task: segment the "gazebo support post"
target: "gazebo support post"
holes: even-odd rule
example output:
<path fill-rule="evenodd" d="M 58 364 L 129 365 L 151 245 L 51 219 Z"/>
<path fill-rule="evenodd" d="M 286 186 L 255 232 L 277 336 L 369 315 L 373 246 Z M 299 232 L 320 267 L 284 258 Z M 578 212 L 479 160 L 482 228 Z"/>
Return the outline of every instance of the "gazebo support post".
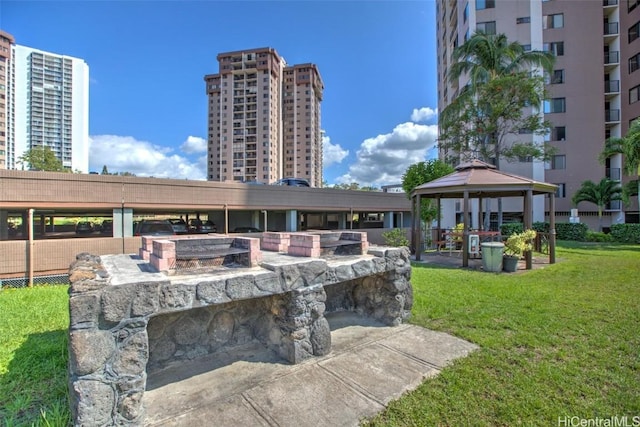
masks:
<path fill-rule="evenodd" d="M 437 222 L 436 237 L 435 235 L 436 241 L 441 240 L 442 236 L 441 235 L 441 217 L 442 213 L 441 206 L 441 198 L 437 196 L 436 200 L 437 210 Z"/>
<path fill-rule="evenodd" d="M 415 257 L 416 261 L 421 261 L 422 253 L 422 240 L 421 217 L 421 198 L 419 193 L 416 198 L 416 213 L 417 235 L 415 251 Z"/>
<path fill-rule="evenodd" d="M 480 197 L 479 198 L 478 205 L 479 203 L 478 210 L 478 228 L 481 232 L 482 231 L 484 230 L 483 221 L 483 217 L 482 219 L 483 213 L 483 199 L 484 198 Z"/>
<path fill-rule="evenodd" d="M 411 247 L 409 249 L 415 253 L 416 243 L 416 198 L 417 196 L 412 195 L 411 198 L 411 244 L 410 242 Z"/>
<path fill-rule="evenodd" d="M 463 264 L 464 268 L 468 267 L 469 262 L 468 249 L 469 230 L 468 232 L 469 225 L 469 192 L 465 190 L 464 193 L 463 223 L 463 240 L 462 244 Z"/>
<path fill-rule="evenodd" d="M 526 190 L 523 213 L 524 213 L 524 226 L 525 230 L 532 229 L 532 219 L 533 193 L 531 189 Z M 526 251 L 525 254 L 526 269 L 528 270 L 532 269 L 532 251 Z"/>
<path fill-rule="evenodd" d="M 549 263 L 554 264 L 556 260 L 555 254 L 556 244 L 555 214 L 555 193 L 549 193 L 550 198 L 549 205 L 549 221 L 550 225 L 549 236 L 549 243 L 548 241 L 549 249 Z"/>

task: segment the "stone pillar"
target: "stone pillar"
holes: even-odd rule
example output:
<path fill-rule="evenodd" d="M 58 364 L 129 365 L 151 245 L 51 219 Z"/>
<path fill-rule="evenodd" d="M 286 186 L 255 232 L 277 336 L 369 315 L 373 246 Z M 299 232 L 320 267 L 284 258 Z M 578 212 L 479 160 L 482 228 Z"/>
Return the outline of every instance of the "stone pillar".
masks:
<path fill-rule="evenodd" d="M 74 425 L 94 426 L 103 425 L 140 426 L 144 417 L 142 398 L 146 384 L 146 367 L 149 355 L 147 330 L 148 316 L 157 311 L 160 282 L 156 283 L 110 286 L 99 257 L 87 254 L 79 254 L 70 269 L 70 328 L 68 348 L 69 352 L 69 389 Z"/>
<path fill-rule="evenodd" d="M 287 296 L 285 307 L 286 315 L 278 321 L 280 329 L 283 334 L 280 350 L 280 355 L 292 363 L 297 363 L 314 356 L 320 356 L 328 354 L 331 349 L 331 333 L 328 321 L 324 317 L 326 294 L 322 285 L 317 285 L 310 287 L 305 287 L 292 290 Z"/>
<path fill-rule="evenodd" d="M 133 209 L 129 208 L 117 208 L 113 210 L 113 237 L 129 237 L 133 236 Z"/>
<path fill-rule="evenodd" d="M 297 210 L 290 210 L 286 211 L 286 230 L 284 231 L 293 232 L 297 231 L 297 225 L 298 227 L 297 218 Z"/>

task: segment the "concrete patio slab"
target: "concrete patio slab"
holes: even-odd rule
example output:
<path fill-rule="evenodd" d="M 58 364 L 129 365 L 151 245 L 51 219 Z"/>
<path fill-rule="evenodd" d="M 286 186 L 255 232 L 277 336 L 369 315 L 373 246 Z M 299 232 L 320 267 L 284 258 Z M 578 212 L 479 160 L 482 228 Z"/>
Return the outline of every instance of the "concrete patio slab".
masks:
<path fill-rule="evenodd" d="M 145 426 L 182 426 L 205 425 L 228 426 L 357 426 L 364 418 L 372 416 L 384 409 L 385 405 L 407 391 L 415 389 L 424 379 L 437 374 L 451 362 L 477 349 L 476 345 L 449 335 L 406 324 L 395 327 L 388 327 L 352 313 L 335 313 L 327 317 L 331 325 L 332 351 L 328 355 L 307 360 L 292 366 L 256 342 L 223 354 L 217 354 L 180 364 L 149 376 L 143 400 L 147 415 Z"/>

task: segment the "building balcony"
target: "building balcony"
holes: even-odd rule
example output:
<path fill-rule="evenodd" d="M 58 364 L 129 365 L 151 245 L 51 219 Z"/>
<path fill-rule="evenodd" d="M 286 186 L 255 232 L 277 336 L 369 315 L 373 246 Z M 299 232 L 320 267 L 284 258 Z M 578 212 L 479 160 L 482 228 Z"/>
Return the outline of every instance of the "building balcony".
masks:
<path fill-rule="evenodd" d="M 604 64 L 607 65 L 615 65 L 619 64 L 619 51 L 610 51 L 604 53 Z"/>
<path fill-rule="evenodd" d="M 605 122 L 607 123 L 620 122 L 620 110 L 618 109 L 608 109 L 610 110 L 605 110 Z"/>
<path fill-rule="evenodd" d="M 618 80 L 608 80 L 610 81 L 605 81 L 605 94 L 619 94 L 620 92 L 620 81 Z"/>
<path fill-rule="evenodd" d="M 620 181 L 621 179 L 621 169 L 619 168 L 606 168 L 606 177 L 614 181 Z"/>
<path fill-rule="evenodd" d="M 614 201 L 612 201 L 606 205 L 605 210 L 612 211 L 618 211 L 622 210 L 622 201 L 618 200 Z"/>
<path fill-rule="evenodd" d="M 604 24 L 604 36 L 614 36 L 619 34 L 619 24 L 616 22 L 609 22 Z"/>

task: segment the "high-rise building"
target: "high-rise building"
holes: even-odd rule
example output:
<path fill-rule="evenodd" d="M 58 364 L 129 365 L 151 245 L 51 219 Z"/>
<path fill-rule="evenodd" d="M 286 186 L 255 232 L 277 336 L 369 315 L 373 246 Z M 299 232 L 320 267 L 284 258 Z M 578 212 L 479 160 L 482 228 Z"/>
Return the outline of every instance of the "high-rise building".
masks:
<path fill-rule="evenodd" d="M 575 0 L 571 1 L 551 0 L 510 1 L 492 0 L 436 0 L 438 75 L 438 107 L 441 112 L 455 97 L 468 80 L 465 75 L 455 82 L 449 81 L 447 74 L 452 62 L 452 53 L 456 46 L 463 43 L 476 31 L 506 35 L 509 41 L 516 41 L 527 49 L 553 52 L 556 58 L 554 70 L 547 78 L 550 99 L 543 104 L 544 117 L 552 123 L 552 130 L 548 136 L 530 136 L 532 142 L 548 141 L 556 150 L 554 156 L 546 163 L 524 159 L 520 162 L 501 164 L 501 169 L 559 185 L 556 197 L 556 218 L 567 223 L 573 205 L 570 199 L 586 179 L 598 183 L 604 177 L 625 182 L 631 178 L 621 175 L 622 159 L 618 154 L 602 164 L 598 159 L 606 139 L 612 136 L 624 136 L 631 122 L 640 116 L 640 11 L 640 1 L 599 0 Z M 616 200 L 606 207 L 604 225 L 623 222 L 638 222 L 638 200 L 634 197 L 630 206 L 625 206 Z M 597 206 L 584 202 L 579 205 L 581 221 L 595 228 L 597 223 Z M 539 202 L 534 208 L 535 219 L 540 221 L 548 207 Z"/>
<path fill-rule="evenodd" d="M 320 105 L 324 87 L 317 66 L 312 64 L 287 65 L 284 59 L 272 48 L 259 48 L 218 54 L 219 73 L 205 76 L 208 99 L 208 180 L 271 183 L 286 177 L 306 178 L 312 186 L 322 186 L 322 139 Z"/>
<path fill-rule="evenodd" d="M 15 41 L 11 35 L 0 30 L 0 169 L 6 169 L 7 161 L 7 124 L 8 118 L 7 114 L 8 110 L 7 106 L 8 100 L 7 96 L 8 92 L 9 69 L 11 62 L 11 48 Z"/>
<path fill-rule="evenodd" d="M 3 96 L 0 113 L 4 113 L 3 125 L 5 147 L 0 147 L 0 153 L 4 151 L 4 162 L 0 166 L 7 169 L 23 168 L 17 161 L 27 150 L 40 147 L 49 147 L 61 161 L 64 167 L 68 169 L 87 173 L 89 145 L 88 110 L 89 106 L 88 98 L 89 78 L 88 65 L 81 59 L 48 52 L 16 44 L 12 36 L 4 32 L 0 32 L 0 58 L 5 80 L 1 80 L 4 90 L 0 89 Z"/>

